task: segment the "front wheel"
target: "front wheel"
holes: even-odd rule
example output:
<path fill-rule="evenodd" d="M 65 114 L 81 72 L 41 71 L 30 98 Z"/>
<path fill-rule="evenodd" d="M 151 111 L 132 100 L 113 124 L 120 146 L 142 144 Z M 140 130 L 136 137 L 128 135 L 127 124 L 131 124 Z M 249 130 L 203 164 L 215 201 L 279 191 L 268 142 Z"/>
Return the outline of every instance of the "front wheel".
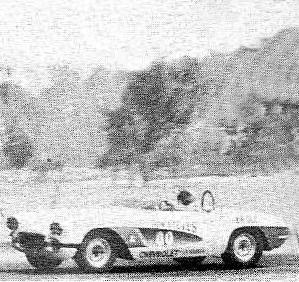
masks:
<path fill-rule="evenodd" d="M 32 255 L 26 254 L 26 257 L 29 263 L 35 268 L 39 270 L 50 270 L 60 265 L 62 261 L 58 259 L 53 259 L 47 258 L 43 256 Z"/>
<path fill-rule="evenodd" d="M 229 241 L 227 249 L 223 255 L 222 253 L 222 258 L 225 264 L 229 266 L 240 268 L 241 267 L 251 267 L 255 266 L 258 262 L 262 255 L 263 249 L 263 237 L 259 231 L 251 230 L 239 230 L 234 232 L 231 237 Z"/>
<path fill-rule="evenodd" d="M 116 257 L 116 252 L 114 246 L 110 242 L 111 238 L 110 238 L 109 234 L 94 233 L 86 237 L 83 241 L 77 253 L 74 258 L 79 267 L 89 272 L 102 272 L 107 271 L 111 269 L 115 261 Z"/>

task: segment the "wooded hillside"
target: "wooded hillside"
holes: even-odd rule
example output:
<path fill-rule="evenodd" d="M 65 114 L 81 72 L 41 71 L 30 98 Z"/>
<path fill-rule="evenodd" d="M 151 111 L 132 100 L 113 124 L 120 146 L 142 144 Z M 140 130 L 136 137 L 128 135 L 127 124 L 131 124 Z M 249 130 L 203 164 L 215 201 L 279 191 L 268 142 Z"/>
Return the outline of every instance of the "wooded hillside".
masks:
<path fill-rule="evenodd" d="M 196 166 L 201 167 L 203 173 L 230 173 L 234 170 L 241 172 L 247 169 L 264 170 L 297 164 L 297 129 L 299 125 L 299 30 L 294 28 L 281 31 L 273 37 L 262 41 L 260 48 L 254 49 L 243 47 L 230 54 L 214 54 L 202 59 L 186 57 L 171 61 L 155 61 L 145 70 L 131 72 L 127 71 L 110 71 L 102 67 L 95 69 L 87 79 L 82 79 L 79 73 L 68 66 L 56 66 L 49 68 L 51 85 L 37 93 L 31 93 L 9 81 L 1 85 L 2 140 L 4 167 L 37 167 L 45 161 L 49 167 L 58 165 L 107 167 L 138 164 L 142 172 L 153 171 L 163 167 L 175 171 Z"/>

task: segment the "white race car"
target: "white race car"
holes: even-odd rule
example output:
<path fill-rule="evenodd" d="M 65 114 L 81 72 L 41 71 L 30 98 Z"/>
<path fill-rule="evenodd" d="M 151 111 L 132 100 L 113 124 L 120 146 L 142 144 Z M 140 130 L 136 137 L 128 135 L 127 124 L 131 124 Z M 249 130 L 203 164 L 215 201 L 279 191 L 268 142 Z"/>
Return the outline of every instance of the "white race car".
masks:
<path fill-rule="evenodd" d="M 7 217 L 6 223 L 11 232 L 11 238 L 12 246 L 25 254 L 30 264 L 36 268 L 45 269 L 57 267 L 64 259 L 73 258 L 79 266 L 86 271 L 93 271 L 102 272 L 110 269 L 117 258 L 129 260 L 151 260 L 165 258 L 170 258 L 182 263 L 199 264 L 208 256 L 217 256 L 222 257 L 224 263 L 236 267 L 250 267 L 256 265 L 262 255 L 263 251 L 268 251 L 281 246 L 289 236 L 290 230 L 283 220 L 268 214 L 249 212 L 233 209 L 215 209 L 213 196 L 210 191 L 205 191 L 201 200 L 202 207 L 201 211 L 165 210 L 168 202 L 162 202 L 161 206 L 164 210 L 158 209 L 137 209 L 121 207 L 98 207 L 79 209 L 62 209 L 38 210 L 26 213 L 22 213 Z"/>

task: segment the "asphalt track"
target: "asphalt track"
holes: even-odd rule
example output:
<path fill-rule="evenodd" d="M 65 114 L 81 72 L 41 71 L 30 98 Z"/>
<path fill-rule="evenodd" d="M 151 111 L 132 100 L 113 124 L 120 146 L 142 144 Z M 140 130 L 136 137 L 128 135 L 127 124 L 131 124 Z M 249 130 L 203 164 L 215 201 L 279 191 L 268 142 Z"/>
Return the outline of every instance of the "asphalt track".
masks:
<path fill-rule="evenodd" d="M 3 281 L 55 281 L 87 281 L 91 280 L 104 281 L 191 281 L 270 281 L 299 281 L 299 260 L 298 257 L 295 259 L 289 259 L 284 261 L 278 260 L 268 260 L 255 268 L 237 270 L 225 268 L 220 261 L 212 262 L 208 262 L 197 268 L 183 266 L 176 264 L 171 264 L 131 265 L 119 265 L 115 267 L 108 273 L 96 274 L 98 273 L 85 273 L 79 269 L 73 264 L 63 266 L 48 272 L 40 271 L 34 269 L 25 264 L 19 265 L 0 270 L 0 280 Z"/>

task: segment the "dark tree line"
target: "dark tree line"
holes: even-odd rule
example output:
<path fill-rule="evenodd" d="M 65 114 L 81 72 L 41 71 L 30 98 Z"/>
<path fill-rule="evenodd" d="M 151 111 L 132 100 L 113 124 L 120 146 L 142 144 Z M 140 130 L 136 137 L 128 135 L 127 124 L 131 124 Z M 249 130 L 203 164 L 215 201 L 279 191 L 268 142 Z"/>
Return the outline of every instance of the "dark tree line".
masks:
<path fill-rule="evenodd" d="M 197 60 L 185 56 L 184 58 L 172 65 L 168 63 L 162 62 L 153 63 L 149 69 L 133 73 L 129 82 L 123 94 L 121 107 L 108 113 L 107 131 L 110 148 L 103 158 L 100 161 L 100 166 L 110 164 L 135 162 L 141 156 L 148 153 L 154 149 L 158 141 L 167 136 L 175 129 L 186 125 L 190 122 L 191 116 L 196 106 L 200 99 L 200 91 L 198 78 L 199 70 L 199 64 Z"/>

